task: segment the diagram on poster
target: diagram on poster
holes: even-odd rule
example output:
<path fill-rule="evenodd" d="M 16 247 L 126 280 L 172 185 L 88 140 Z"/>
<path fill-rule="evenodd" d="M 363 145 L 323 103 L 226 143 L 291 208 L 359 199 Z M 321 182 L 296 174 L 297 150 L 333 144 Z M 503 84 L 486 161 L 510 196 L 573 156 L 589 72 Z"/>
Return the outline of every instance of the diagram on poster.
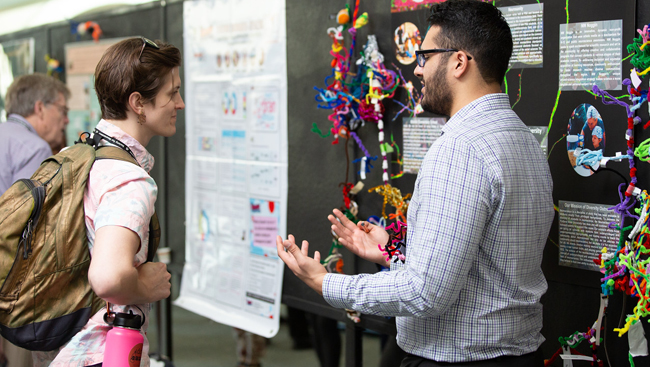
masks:
<path fill-rule="evenodd" d="M 278 90 L 270 90 L 266 91 L 255 92 L 253 96 L 253 113 L 254 117 L 253 121 L 255 130 L 266 131 L 278 131 L 279 119 L 280 95 Z"/>

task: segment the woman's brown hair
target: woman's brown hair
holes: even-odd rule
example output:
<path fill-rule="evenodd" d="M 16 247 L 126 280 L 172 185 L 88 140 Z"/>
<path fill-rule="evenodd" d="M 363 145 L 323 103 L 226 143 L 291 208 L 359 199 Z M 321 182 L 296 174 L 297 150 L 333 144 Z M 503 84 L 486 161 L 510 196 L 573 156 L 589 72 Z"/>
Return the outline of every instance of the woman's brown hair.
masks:
<path fill-rule="evenodd" d="M 126 39 L 113 45 L 106 50 L 98 64 L 95 71 L 95 88 L 99 101 L 103 119 L 123 120 L 127 117 L 126 113 L 129 96 L 136 91 L 140 93 L 145 102 L 155 103 L 155 98 L 160 89 L 164 84 L 167 76 L 173 68 L 181 65 L 181 53 L 179 49 L 172 45 L 160 41 L 156 41 L 157 48 L 146 42 L 143 37 Z"/>

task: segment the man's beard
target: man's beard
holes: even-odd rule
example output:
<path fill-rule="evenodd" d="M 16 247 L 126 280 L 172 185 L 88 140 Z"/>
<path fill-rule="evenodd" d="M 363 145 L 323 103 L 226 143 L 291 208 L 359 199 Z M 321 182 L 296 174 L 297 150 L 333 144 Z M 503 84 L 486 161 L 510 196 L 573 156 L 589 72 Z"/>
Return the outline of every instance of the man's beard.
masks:
<path fill-rule="evenodd" d="M 425 94 L 422 99 L 421 103 L 421 107 L 426 111 L 437 115 L 450 116 L 452 104 L 452 96 L 450 88 L 446 78 L 446 69 L 443 65 L 438 68 L 433 76 L 429 80 L 425 80 Z"/>

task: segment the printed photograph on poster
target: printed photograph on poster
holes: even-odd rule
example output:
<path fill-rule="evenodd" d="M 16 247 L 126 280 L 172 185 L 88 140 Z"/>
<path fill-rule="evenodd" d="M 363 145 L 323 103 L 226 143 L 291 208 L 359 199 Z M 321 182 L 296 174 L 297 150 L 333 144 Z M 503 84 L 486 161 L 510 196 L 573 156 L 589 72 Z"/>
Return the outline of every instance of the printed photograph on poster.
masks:
<path fill-rule="evenodd" d="M 276 237 L 279 233 L 280 217 L 278 202 L 267 200 L 250 198 L 250 205 L 251 234 L 250 238 L 251 254 L 277 258 Z"/>
<path fill-rule="evenodd" d="M 410 11 L 425 8 L 431 5 L 430 4 L 443 2 L 446 0 L 391 0 L 391 12 L 395 13 L 398 12 Z"/>
<path fill-rule="evenodd" d="M 509 68 L 539 68 L 543 67 L 543 15 L 544 3 L 533 4 L 504 7 L 499 7 L 511 30 L 513 41 L 513 50 Z"/>
<path fill-rule="evenodd" d="M 249 174 L 249 191 L 251 195 L 257 195 L 265 197 L 279 197 L 280 193 L 280 169 L 276 166 L 266 165 L 248 164 Z"/>
<path fill-rule="evenodd" d="M 548 153 L 548 136 L 547 134 L 548 126 L 529 126 L 529 128 L 531 132 L 535 137 L 539 143 L 541 148 L 545 155 L 549 154 Z"/>
<path fill-rule="evenodd" d="M 415 51 L 419 51 L 422 41 L 421 35 L 419 29 L 412 22 L 405 22 L 396 28 L 394 35 L 394 39 L 396 50 L 396 58 L 401 64 L 408 65 L 412 64 L 416 59 Z"/>
<path fill-rule="evenodd" d="M 559 265 L 589 270 L 600 271 L 599 266 L 592 261 L 598 258 L 603 247 L 618 243 L 620 235 L 619 231 L 608 227 L 608 223 L 620 221 L 620 216 L 613 211 L 609 210 L 613 205 L 607 205 L 559 200 Z"/>
<path fill-rule="evenodd" d="M 261 90 L 261 91 L 252 91 L 252 97 L 253 107 L 252 105 L 253 123 L 254 129 L 260 131 L 278 131 L 279 117 L 279 105 L 280 107 L 279 99 L 280 95 L 278 90 Z"/>
<path fill-rule="evenodd" d="M 195 128 L 192 140 L 192 146 L 190 147 L 191 153 L 202 156 L 217 156 L 219 140 L 217 134 L 219 133 L 213 129 L 205 129 Z"/>
<path fill-rule="evenodd" d="M 561 91 L 582 90 L 591 90 L 594 84 L 604 90 L 622 90 L 622 20 L 609 20 L 579 23 L 560 24 L 560 47 L 559 60 L 560 64 L 559 83 Z"/>
<path fill-rule="evenodd" d="M 597 162 L 593 170 L 582 164 L 577 159 L 582 149 L 588 149 L 592 151 L 602 150 L 604 156 L 606 156 L 605 149 L 606 141 L 605 126 L 600 114 L 596 108 L 589 104 L 583 103 L 574 109 L 569 120 L 567 128 L 567 152 L 570 164 L 578 174 L 584 177 L 591 176 L 601 165 Z"/>
<path fill-rule="evenodd" d="M 424 158 L 429 149 L 435 140 L 439 138 L 442 134 L 442 128 L 446 122 L 445 118 L 439 117 L 435 118 L 403 118 L 403 169 L 405 173 L 417 174 Z"/>

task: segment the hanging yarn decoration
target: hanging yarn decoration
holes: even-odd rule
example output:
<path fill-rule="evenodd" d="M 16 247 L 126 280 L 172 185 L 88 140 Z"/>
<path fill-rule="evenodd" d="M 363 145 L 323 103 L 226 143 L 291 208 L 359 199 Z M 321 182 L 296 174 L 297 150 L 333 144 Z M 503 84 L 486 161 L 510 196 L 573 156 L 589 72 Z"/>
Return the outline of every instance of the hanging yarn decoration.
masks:
<path fill-rule="evenodd" d="M 400 261 L 403 263 L 405 262 L 406 248 L 406 239 L 407 227 L 406 223 L 397 220 L 385 229 L 389 232 L 389 239 L 387 243 L 383 245 L 378 243 L 379 248 L 386 257 L 387 262 L 394 258 L 394 262 Z"/>
<path fill-rule="evenodd" d="M 399 74 L 400 80 L 400 86 L 406 91 L 407 95 L 407 102 L 408 103 L 404 104 L 397 100 L 392 100 L 396 103 L 400 105 L 402 109 L 396 113 L 392 121 L 395 121 L 400 115 L 406 111 L 410 112 L 410 117 L 416 116 L 424 111 L 420 104 L 421 97 L 419 93 L 413 85 L 411 81 L 407 81 L 403 76 L 401 71 L 398 67 L 393 64 L 393 68 L 395 68 Z"/>
<path fill-rule="evenodd" d="M 620 153 L 613 157 L 603 157 L 603 150 L 597 150 L 593 151 L 588 149 L 576 149 L 577 156 L 576 163 L 578 165 L 583 165 L 591 168 L 595 170 L 600 166 L 605 166 L 608 161 L 619 161 L 625 159 L 633 159 L 634 156 L 625 155 L 621 155 Z"/>
<path fill-rule="evenodd" d="M 92 21 L 88 21 L 79 23 L 72 21 L 70 22 L 71 28 L 71 34 L 76 35 L 77 41 L 82 36 L 86 34 L 91 34 L 92 38 L 93 38 L 94 42 L 98 42 L 103 33 L 100 26 L 96 22 Z"/>
<path fill-rule="evenodd" d="M 368 192 L 376 192 L 384 197 L 382 209 L 382 217 L 392 220 L 399 220 L 406 223 L 406 214 L 409 204 L 408 200 L 411 196 L 410 192 L 403 197 L 401 192 L 398 188 L 392 187 L 390 184 L 372 187 Z M 394 214 L 386 215 L 386 205 L 389 204 L 396 209 Z"/>
<path fill-rule="evenodd" d="M 639 89 L 643 79 L 650 70 L 650 35 L 648 26 L 636 31 L 640 34 L 626 49 L 633 54 L 630 63 L 634 66 L 629 78 L 624 79 L 622 83 L 627 89 L 628 95 L 616 98 L 594 84 L 590 93 L 600 98 L 604 105 L 617 105 L 625 109 L 627 121 L 625 136 L 627 147 L 625 154 L 617 153 L 615 157 L 604 157 L 602 150 L 575 149 L 576 164 L 588 167 L 595 171 L 610 161 L 628 160 L 630 181 L 619 185 L 618 190 L 620 203 L 608 209 L 620 216 L 619 222 L 611 222 L 608 227 L 619 232 L 619 240 L 617 245 L 603 246 L 600 254 L 594 261 L 602 273 L 601 282 L 601 311 L 598 321 L 585 332 L 577 332 L 566 338 L 560 338 L 561 349 L 546 363 L 547 367 L 563 351 L 569 354 L 581 342 L 586 341 L 590 344 L 593 352 L 592 365 L 599 365 L 603 363 L 597 358 L 596 349 L 600 342 L 601 321 L 607 298 L 618 291 L 637 300 L 632 313 L 626 317 L 624 326 L 614 329 L 620 337 L 629 331 L 631 327 L 650 315 L 650 290 L 648 284 L 650 273 L 650 197 L 646 191 L 637 187 L 637 170 L 634 157 L 643 162 L 650 162 L 650 139 L 642 142 L 636 149 L 633 131 L 635 125 L 641 124 L 641 118 L 633 116 L 644 103 L 648 103 L 648 91 Z M 635 366 L 631 353 L 629 357 L 630 365 Z M 635 224 L 623 227 L 622 223 L 630 222 Z M 642 128 L 650 128 L 650 120 Z M 629 103 L 622 99 L 629 98 Z"/>
<path fill-rule="evenodd" d="M 627 46 L 628 53 L 635 55 L 629 60 L 636 70 L 638 75 L 646 75 L 650 70 L 650 48 L 646 47 L 650 43 L 650 39 L 648 29 L 648 25 L 645 25 L 643 29 L 638 29 L 639 37 L 635 38 L 631 44 Z"/>
<path fill-rule="evenodd" d="M 48 76 L 52 76 L 54 74 L 59 74 L 63 73 L 63 68 L 61 65 L 60 61 L 57 60 L 53 58 L 48 54 L 47 53 L 44 57 L 44 58 L 47 64 L 47 74 Z"/>

